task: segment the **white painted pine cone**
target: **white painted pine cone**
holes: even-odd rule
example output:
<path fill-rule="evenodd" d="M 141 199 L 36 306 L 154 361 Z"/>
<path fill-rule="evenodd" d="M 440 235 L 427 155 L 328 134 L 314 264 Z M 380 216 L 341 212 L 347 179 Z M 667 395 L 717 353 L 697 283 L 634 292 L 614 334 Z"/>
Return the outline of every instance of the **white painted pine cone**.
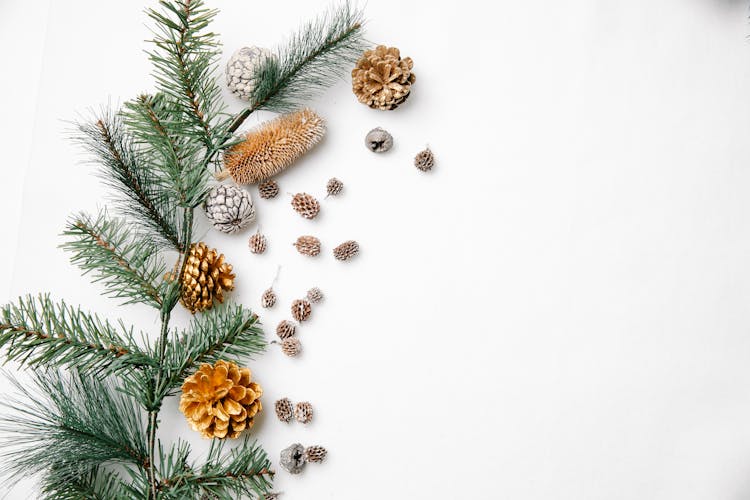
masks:
<path fill-rule="evenodd" d="M 250 194 L 242 188 L 232 185 L 220 185 L 213 188 L 205 200 L 204 207 L 207 218 L 217 230 L 229 234 L 236 233 L 255 221 L 255 208 Z"/>
<path fill-rule="evenodd" d="M 251 46 L 253 47 L 243 47 L 239 49 L 232 55 L 227 64 L 226 69 L 226 82 L 229 90 L 241 99 L 246 101 L 250 100 L 254 85 L 254 80 L 253 76 L 260 62 L 266 57 L 270 56 L 271 52 L 265 48 Z"/>

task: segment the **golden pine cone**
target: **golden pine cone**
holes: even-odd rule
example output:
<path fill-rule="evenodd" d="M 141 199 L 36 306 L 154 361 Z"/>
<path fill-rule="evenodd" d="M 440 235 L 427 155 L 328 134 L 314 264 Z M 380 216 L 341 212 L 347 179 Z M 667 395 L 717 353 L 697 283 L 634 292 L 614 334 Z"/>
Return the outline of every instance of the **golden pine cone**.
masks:
<path fill-rule="evenodd" d="M 305 321 L 310 317 L 312 311 L 311 304 L 306 300 L 302 299 L 298 299 L 292 302 L 291 309 L 291 313 L 295 320 L 300 322 Z"/>
<path fill-rule="evenodd" d="M 359 253 L 359 244 L 355 241 L 349 240 L 334 248 L 333 253 L 335 258 L 342 261 L 345 261 L 355 256 Z"/>
<path fill-rule="evenodd" d="M 320 240 L 316 237 L 308 235 L 300 236 L 294 244 L 299 253 L 305 255 L 309 256 L 314 257 L 320 254 L 321 246 Z"/>
<path fill-rule="evenodd" d="M 206 438 L 237 438 L 242 431 L 253 426 L 255 415 L 263 409 L 260 400 L 262 389 L 257 383 L 251 381 L 251 371 L 247 368 L 239 368 L 235 363 L 220 360 L 213 364 L 202 364 L 199 370 L 184 381 L 180 403 L 180 410 L 186 417 L 191 427 Z"/>
<path fill-rule="evenodd" d="M 300 402 L 295 405 L 294 412 L 296 420 L 301 423 L 306 424 L 311 423 L 313 416 L 313 408 L 310 402 Z"/>
<path fill-rule="evenodd" d="M 277 300 L 277 297 L 273 289 L 274 288 L 269 288 L 262 294 L 261 299 L 261 303 L 262 307 L 266 308 L 270 308 L 274 306 Z"/>
<path fill-rule="evenodd" d="M 209 249 L 205 243 L 201 242 L 191 245 L 181 278 L 181 302 L 192 314 L 209 309 L 213 306 L 214 300 L 223 303 L 225 290 L 230 291 L 234 289 L 234 280 L 235 276 L 232 272 L 232 266 L 224 261 L 224 254 L 218 254 L 217 249 Z"/>
<path fill-rule="evenodd" d="M 312 445 L 314 446 L 307 447 L 304 452 L 304 456 L 306 462 L 312 462 L 319 463 L 324 461 L 327 455 L 327 451 L 324 447 L 317 445 Z"/>
<path fill-rule="evenodd" d="M 275 411 L 278 419 L 283 422 L 290 422 L 292 418 L 293 414 L 293 407 L 291 401 L 287 398 L 283 398 L 276 401 L 275 404 Z"/>
<path fill-rule="evenodd" d="M 276 331 L 277 335 L 283 340 L 293 337 L 296 333 L 296 325 L 291 322 L 286 320 L 282 320 L 277 326 Z"/>
<path fill-rule="evenodd" d="M 379 45 L 373 50 L 366 50 L 352 71 L 352 88 L 359 101 L 374 109 L 387 110 L 394 109 L 404 102 L 410 94 L 411 86 L 415 81 L 415 75 L 411 72 L 413 65 L 412 59 L 408 57 L 402 59 L 398 48 Z"/>
<path fill-rule="evenodd" d="M 292 337 L 283 340 L 281 344 L 281 348 L 283 353 L 288 356 L 293 357 L 297 356 L 301 352 L 302 348 L 301 343 L 296 337 Z"/>
<path fill-rule="evenodd" d="M 264 199 L 270 199 L 276 197 L 279 193 L 279 186 L 275 180 L 269 180 L 262 182 L 258 185 L 259 193 L 260 197 Z"/>
<path fill-rule="evenodd" d="M 291 204 L 295 211 L 303 217 L 307 219 L 312 219 L 316 217 L 320 210 L 320 202 L 312 196 L 306 193 L 298 193 L 292 198 Z"/>
<path fill-rule="evenodd" d="M 224 156 L 224 170 L 216 176 L 220 180 L 231 176 L 237 184 L 253 184 L 267 179 L 277 174 L 292 164 L 321 140 L 325 132 L 324 120 L 311 109 L 304 109 L 300 111 L 282 115 L 263 124 L 245 135 L 245 140 L 230 148 Z"/>

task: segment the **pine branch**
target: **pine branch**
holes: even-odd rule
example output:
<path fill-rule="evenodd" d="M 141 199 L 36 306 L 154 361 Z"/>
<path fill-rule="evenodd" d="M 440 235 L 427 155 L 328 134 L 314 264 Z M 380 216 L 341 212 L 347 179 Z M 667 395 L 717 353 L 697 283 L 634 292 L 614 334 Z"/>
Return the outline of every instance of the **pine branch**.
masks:
<path fill-rule="evenodd" d="M 242 359 L 252 358 L 266 349 L 266 342 L 262 331 L 258 325 L 258 317 L 251 311 L 239 305 L 228 305 L 215 306 L 215 307 L 199 316 L 194 317 L 187 331 L 180 336 L 174 335 L 165 349 L 167 354 L 162 365 L 164 370 L 165 376 L 161 387 L 157 388 L 157 394 L 165 396 L 173 394 L 190 372 L 202 363 L 213 363 L 220 359 L 235 361 Z"/>
<path fill-rule="evenodd" d="M 142 416 L 137 404 L 119 392 L 112 382 L 93 379 L 79 374 L 63 375 L 55 371 L 36 374 L 33 382 L 22 382 L 9 376 L 16 390 L 16 395 L 0 400 L 0 432 L 4 433 L 0 441 L 0 456 L 7 467 L 1 472 L 8 480 L 40 473 L 52 472 L 57 480 L 47 484 L 47 489 L 64 484 L 65 480 L 85 477 L 86 473 L 103 464 L 116 463 L 141 469 L 147 465 L 148 455 Z"/>
<path fill-rule="evenodd" d="M 290 111 L 313 99 L 319 92 L 333 84 L 351 67 L 361 54 L 365 47 L 362 33 L 363 15 L 361 11 L 355 9 L 347 2 L 342 5 L 305 24 L 279 49 L 275 55 L 264 59 L 255 72 L 255 84 L 251 97 L 252 106 L 249 110 L 264 109 L 280 112 Z M 233 131 L 237 129 L 232 125 L 229 130 Z"/>
<path fill-rule="evenodd" d="M 84 274 L 93 274 L 93 282 L 103 282 L 107 294 L 116 298 L 124 298 L 126 303 L 140 302 L 159 309 L 163 305 L 158 283 L 162 280 L 167 270 L 164 264 L 158 256 L 158 249 L 148 238 L 140 237 L 122 219 L 109 219 L 105 213 L 100 213 L 96 219 L 82 213 L 69 222 L 63 235 L 68 237 L 69 241 L 60 246 L 72 253 L 71 262 L 83 270 Z"/>
<path fill-rule="evenodd" d="M 105 109 L 100 117 L 91 122 L 78 123 L 79 134 L 74 139 L 85 148 L 100 167 L 103 180 L 119 194 L 118 208 L 123 214 L 141 223 L 146 234 L 152 237 L 155 241 L 175 248 L 179 251 L 183 248 L 178 238 L 179 228 L 175 205 L 166 194 L 161 181 L 142 159 L 133 142 L 132 136 L 127 133 L 120 118 Z"/>
<path fill-rule="evenodd" d="M 215 119 L 222 114 L 224 109 L 219 88 L 215 76 L 219 53 L 219 44 L 215 34 L 206 30 L 218 11 L 205 8 L 203 0 L 176 0 L 172 1 L 160 0 L 161 12 L 154 9 L 146 10 L 149 17 L 156 22 L 153 42 L 155 50 L 147 52 L 155 68 L 154 74 L 159 90 L 173 99 L 180 107 L 182 121 L 188 126 L 186 132 L 202 141 L 208 150 L 214 150 L 220 133 L 212 128 Z"/>
<path fill-rule="evenodd" d="M 139 498 L 142 494 L 141 489 L 125 483 L 116 472 L 107 470 L 102 467 L 94 467 L 72 478 L 63 471 L 59 472 L 54 466 L 44 475 L 41 492 L 46 500 L 130 500 L 134 498 Z"/>
<path fill-rule="evenodd" d="M 0 321 L 0 347 L 4 349 L 6 360 L 14 360 L 28 366 L 49 368 L 67 366 L 74 367 L 82 373 L 99 376 L 121 373 L 137 368 L 151 367 L 156 364 L 152 358 L 140 351 L 133 338 L 132 329 L 128 330 L 121 323 L 119 330 L 106 321 L 61 302 L 54 303 L 47 294 L 34 298 L 30 296 L 18 299 L 17 303 L 3 306 Z"/>
<path fill-rule="evenodd" d="M 190 466 L 187 462 L 189 447 L 184 443 L 173 448 L 168 455 L 162 453 L 162 479 L 159 484 L 159 490 L 163 498 L 173 499 L 196 498 L 214 498 L 222 500 L 233 500 L 244 496 L 259 497 L 269 492 L 274 473 L 271 469 L 271 463 L 262 448 L 246 437 L 238 447 L 225 452 L 228 446 L 224 440 L 213 440 L 205 463 L 199 466 Z"/>
<path fill-rule="evenodd" d="M 142 153 L 146 157 L 153 168 L 161 173 L 164 178 L 172 196 L 178 201 L 179 206 L 188 209 L 195 207 L 205 198 L 207 187 L 208 173 L 202 162 L 205 149 L 203 142 L 195 140 L 184 120 L 174 120 L 182 114 L 179 103 L 162 92 L 155 95 L 141 95 L 126 104 L 122 113 L 126 124 L 136 137 Z M 181 241 L 181 247 L 186 248 L 190 242 Z"/>

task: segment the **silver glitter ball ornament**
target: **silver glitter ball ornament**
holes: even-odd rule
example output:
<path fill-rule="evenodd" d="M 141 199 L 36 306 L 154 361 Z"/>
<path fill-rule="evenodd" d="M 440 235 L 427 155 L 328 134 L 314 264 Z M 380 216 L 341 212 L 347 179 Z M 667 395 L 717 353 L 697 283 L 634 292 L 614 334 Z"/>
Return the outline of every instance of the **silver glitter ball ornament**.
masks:
<path fill-rule="evenodd" d="M 220 185 L 213 188 L 209 193 L 204 203 L 204 209 L 208 219 L 216 229 L 224 233 L 231 234 L 236 233 L 255 221 L 255 209 L 250 194 L 241 188 L 233 185 Z"/>
<path fill-rule="evenodd" d="M 230 91 L 241 99 L 246 101 L 250 100 L 255 84 L 255 80 L 254 75 L 260 63 L 267 57 L 271 56 L 271 52 L 265 48 L 251 46 L 253 47 L 243 47 L 239 49 L 232 55 L 227 64 L 226 69 L 226 82 Z"/>
<path fill-rule="evenodd" d="M 366 136 L 365 143 L 369 150 L 378 153 L 385 152 L 391 149 L 393 145 L 393 138 L 390 133 L 379 127 L 370 131 Z"/>
<path fill-rule="evenodd" d="M 306 462 L 305 459 L 305 449 L 300 443 L 295 443 L 282 450 L 280 456 L 280 466 L 292 474 L 299 474 L 303 469 Z"/>

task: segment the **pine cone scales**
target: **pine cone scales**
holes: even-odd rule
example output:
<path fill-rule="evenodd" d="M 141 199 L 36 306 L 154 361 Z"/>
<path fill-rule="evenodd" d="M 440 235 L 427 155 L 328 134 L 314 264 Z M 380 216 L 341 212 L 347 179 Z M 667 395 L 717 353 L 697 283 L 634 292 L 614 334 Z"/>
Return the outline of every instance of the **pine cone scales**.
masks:
<path fill-rule="evenodd" d="M 180 403 L 180 410 L 186 417 L 191 427 L 207 438 L 237 438 L 242 431 L 253 426 L 255 416 L 262 408 L 260 400 L 262 389 L 257 383 L 251 381 L 251 371 L 247 368 L 239 368 L 235 363 L 218 360 L 215 365 L 203 364 L 197 372 L 186 379 L 182 386 L 182 393 Z"/>
<path fill-rule="evenodd" d="M 215 300 L 222 304 L 224 297 L 224 290 L 230 291 L 234 289 L 234 280 L 235 276 L 232 272 L 232 266 L 224 261 L 224 255 L 219 253 L 214 249 L 209 249 L 205 243 L 200 242 L 191 245 L 189 253 L 181 279 L 181 303 L 193 314 L 200 311 L 204 311 L 212 307 Z"/>
<path fill-rule="evenodd" d="M 380 45 L 373 50 L 365 51 L 352 72 L 352 88 L 359 101 L 373 108 L 383 110 L 390 110 L 394 109 L 404 102 L 410 94 L 411 86 L 415 81 L 415 75 L 411 72 L 413 65 L 412 59 L 408 57 L 402 59 L 397 48 Z"/>
<path fill-rule="evenodd" d="M 334 248 L 333 253 L 335 258 L 342 261 L 346 261 L 355 256 L 359 253 L 359 244 L 353 240 L 349 240 Z"/>
<path fill-rule="evenodd" d="M 325 133 L 325 127 L 323 119 L 309 108 L 300 111 L 280 116 L 263 124 L 247 133 L 244 140 L 229 149 L 224 157 L 225 170 L 216 175 L 220 180 L 230 176 L 239 184 L 253 184 L 270 178 L 288 167 L 320 141 Z"/>
<path fill-rule="evenodd" d="M 320 254 L 321 249 L 321 245 L 320 240 L 316 237 L 308 235 L 304 235 L 299 237 L 294 244 L 299 253 L 307 256 L 314 257 Z"/>

